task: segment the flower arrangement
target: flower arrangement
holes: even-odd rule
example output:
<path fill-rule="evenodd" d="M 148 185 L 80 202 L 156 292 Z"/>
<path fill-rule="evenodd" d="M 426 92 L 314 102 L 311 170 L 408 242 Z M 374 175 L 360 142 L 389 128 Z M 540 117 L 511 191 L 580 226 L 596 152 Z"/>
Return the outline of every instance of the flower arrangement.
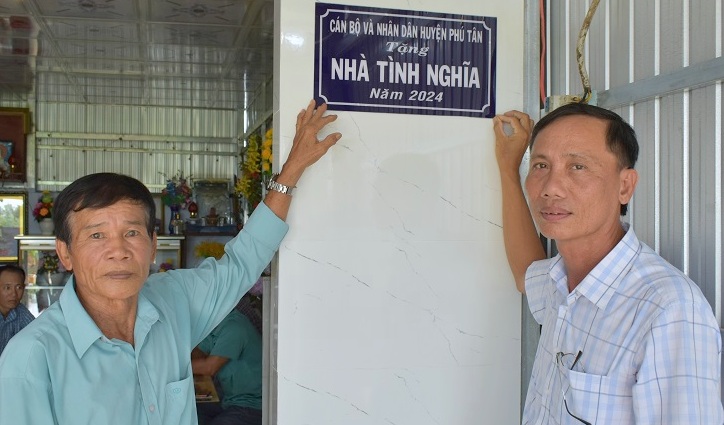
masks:
<path fill-rule="evenodd" d="M 38 269 L 39 274 L 45 273 L 49 273 L 53 274 L 55 273 L 64 272 L 65 270 L 62 266 L 57 255 L 55 251 L 44 251 L 42 254 L 41 262 Z"/>
<path fill-rule="evenodd" d="M 166 179 L 166 186 L 161 193 L 161 197 L 163 204 L 172 207 L 176 207 L 184 209 L 192 202 L 192 190 L 187 182 L 191 177 L 185 177 L 180 170 L 177 174 L 169 178 L 165 174 L 161 173 Z"/>
<path fill-rule="evenodd" d="M 273 157 L 272 153 L 273 137 L 273 129 L 269 128 L 265 134 L 265 138 L 261 146 L 261 170 L 263 179 L 266 181 L 271 178 L 272 173 L 271 168 Z"/>
<path fill-rule="evenodd" d="M 43 191 L 40 198 L 38 202 L 35 206 L 32 213 L 35 219 L 39 222 L 44 219 L 52 217 L 53 199 L 49 191 Z"/>
<path fill-rule="evenodd" d="M 213 257 L 218 260 L 224 255 L 224 246 L 222 243 L 214 241 L 201 241 L 194 249 L 195 255 L 199 258 Z"/>
<path fill-rule="evenodd" d="M 272 152 L 273 136 L 273 129 L 270 128 L 266 131 L 264 140 L 261 142 L 261 137 L 258 133 L 254 133 L 249 136 L 247 146 L 243 156 L 245 156 L 240 166 L 241 176 L 237 181 L 235 185 L 235 192 L 246 199 L 251 213 L 261 201 L 263 184 L 271 178 L 272 173 L 271 169 L 273 158 Z"/>
<path fill-rule="evenodd" d="M 253 210 L 261 200 L 261 176 L 260 161 L 261 155 L 259 149 L 259 135 L 255 133 L 249 136 L 244 158 L 240 167 L 241 177 L 236 181 L 235 188 L 236 193 L 244 197 L 248 203 L 250 210 Z"/>
<path fill-rule="evenodd" d="M 171 259 L 166 259 L 164 262 L 159 265 L 159 272 L 166 272 L 170 270 L 174 270 L 173 260 Z"/>

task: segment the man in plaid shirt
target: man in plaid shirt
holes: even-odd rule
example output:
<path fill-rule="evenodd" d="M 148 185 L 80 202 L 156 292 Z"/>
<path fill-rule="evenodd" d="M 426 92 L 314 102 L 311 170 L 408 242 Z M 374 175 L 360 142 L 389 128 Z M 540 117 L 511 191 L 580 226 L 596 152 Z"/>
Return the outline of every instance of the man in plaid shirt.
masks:
<path fill-rule="evenodd" d="M 13 265 L 5 265 L 0 267 L 0 354 L 2 353 L 9 340 L 35 318 L 21 302 L 24 294 L 25 286 L 25 271 L 20 267 Z"/>
<path fill-rule="evenodd" d="M 621 221 L 639 179 L 634 167 L 639 151 L 634 130 L 614 112 L 582 103 L 565 105 L 544 116 L 536 126 L 526 114 L 514 110 L 495 118 L 496 150 L 503 192 L 503 229 L 506 252 L 518 289 L 526 294 L 532 315 L 543 326 L 523 414 L 523 424 L 724 424 L 720 390 L 721 332 L 709 304 L 695 283 L 638 239 L 630 225 Z M 536 226 L 543 235 L 555 241 L 559 254 L 547 260 L 537 235 Z M 525 182 L 527 206 L 518 170 L 530 138 L 530 166 Z"/>

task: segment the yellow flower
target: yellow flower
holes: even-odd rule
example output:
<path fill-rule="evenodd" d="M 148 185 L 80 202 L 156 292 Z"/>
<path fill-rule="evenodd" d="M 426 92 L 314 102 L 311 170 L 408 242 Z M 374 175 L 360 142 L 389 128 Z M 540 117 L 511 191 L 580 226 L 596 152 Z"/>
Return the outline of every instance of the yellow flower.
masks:
<path fill-rule="evenodd" d="M 242 172 L 245 172 L 245 174 L 251 174 L 258 173 L 260 170 L 259 164 L 261 159 L 260 155 L 259 142 L 259 135 L 254 134 L 249 137 L 249 141 L 248 146 L 246 152 L 246 157 L 245 161 L 242 166 Z"/>
<path fill-rule="evenodd" d="M 248 199 L 253 193 L 252 188 L 252 184 L 251 180 L 248 176 L 244 176 L 237 181 L 235 187 L 236 192 L 241 194 Z"/>
<path fill-rule="evenodd" d="M 234 189 L 236 193 L 244 197 L 248 203 L 251 212 L 261 200 L 262 194 L 262 182 L 271 177 L 271 168 L 273 153 L 273 129 L 269 128 L 265 133 L 254 133 L 250 134 L 247 140 L 247 145 L 242 153 L 243 159 L 239 166 L 240 171 L 238 179 L 235 184 Z M 262 141 L 262 135 L 265 137 Z"/>
<path fill-rule="evenodd" d="M 203 241 L 196 246 L 194 250 L 197 257 L 202 258 L 209 257 L 213 257 L 218 260 L 223 256 L 224 252 L 224 246 L 222 243 L 214 241 Z"/>

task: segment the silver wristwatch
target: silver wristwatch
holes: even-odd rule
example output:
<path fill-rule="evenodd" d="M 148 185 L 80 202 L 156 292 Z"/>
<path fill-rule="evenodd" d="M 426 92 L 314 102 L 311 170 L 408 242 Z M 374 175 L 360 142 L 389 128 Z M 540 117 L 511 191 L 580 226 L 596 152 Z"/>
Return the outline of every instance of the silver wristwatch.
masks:
<path fill-rule="evenodd" d="M 278 174 L 273 174 L 271 178 L 266 187 L 267 190 L 272 190 L 286 195 L 291 196 L 294 187 L 290 187 L 282 184 L 276 181 Z"/>

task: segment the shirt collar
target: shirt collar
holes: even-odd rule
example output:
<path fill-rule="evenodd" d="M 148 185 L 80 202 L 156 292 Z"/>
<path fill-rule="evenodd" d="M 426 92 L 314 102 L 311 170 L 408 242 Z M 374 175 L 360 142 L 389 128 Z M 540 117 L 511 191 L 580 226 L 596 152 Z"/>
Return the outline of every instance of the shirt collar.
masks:
<path fill-rule="evenodd" d="M 9 311 L 7 316 L 2 316 L 4 315 L 0 314 L 0 323 L 8 322 L 8 323 L 12 321 L 16 318 L 18 314 L 16 310 L 22 304 L 20 304 L 15 308 L 14 308 Z"/>
<path fill-rule="evenodd" d="M 27 308 L 24 304 L 20 303 L 13 309 L 9 312 L 7 317 L 3 318 L 3 317 L 0 313 L 0 324 L 4 320 L 8 322 L 12 321 L 19 318 L 21 314 L 25 313 L 26 315 L 31 314 Z"/>
<path fill-rule="evenodd" d="M 621 224 L 626 233 L 619 243 L 596 265 L 573 291 L 585 297 L 600 309 L 604 310 L 633 264 L 635 260 L 643 247 L 628 223 L 622 222 Z M 550 269 L 549 274 L 556 283 L 559 291 L 564 291 L 567 296 L 567 272 L 562 258 L 558 254 Z"/>
<path fill-rule="evenodd" d="M 60 296 L 59 301 L 76 354 L 80 359 L 94 342 L 103 337 L 103 334 L 96 324 L 81 304 L 76 292 L 74 276 L 71 276 Z M 141 345 L 148 333 L 152 324 L 159 320 L 159 314 L 157 310 L 142 292 L 139 295 L 134 336 L 137 346 Z"/>
<path fill-rule="evenodd" d="M 67 325 L 68 331 L 75 349 L 78 358 L 81 358 L 88 349 L 95 341 L 103 336 L 101 331 L 83 307 L 79 299 L 75 290 L 75 280 L 73 275 L 67 282 L 59 298 L 60 306 Z"/>
<path fill-rule="evenodd" d="M 153 304 L 146 296 L 143 290 L 139 293 L 138 300 L 138 305 L 134 333 L 135 344 L 138 351 L 142 346 L 153 324 L 158 321 L 163 321 L 160 316 L 158 309 Z"/>

